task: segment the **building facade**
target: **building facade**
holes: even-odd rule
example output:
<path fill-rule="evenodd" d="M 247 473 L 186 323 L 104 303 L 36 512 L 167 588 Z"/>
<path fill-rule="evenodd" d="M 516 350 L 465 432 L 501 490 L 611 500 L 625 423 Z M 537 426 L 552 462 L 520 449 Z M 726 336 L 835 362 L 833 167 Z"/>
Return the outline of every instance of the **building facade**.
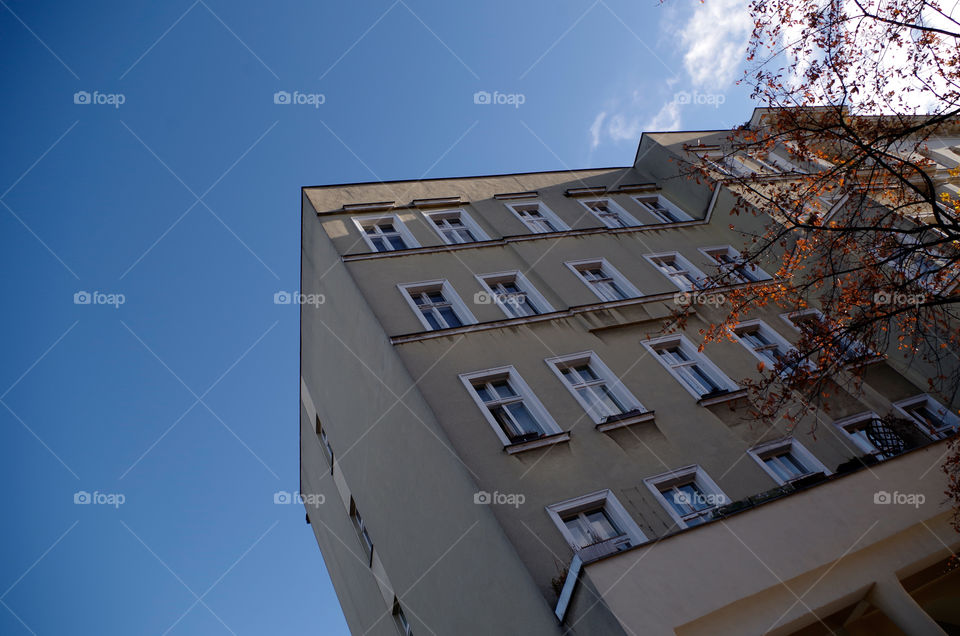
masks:
<path fill-rule="evenodd" d="M 687 293 L 723 266 L 732 287 L 768 281 L 779 263 L 737 268 L 744 232 L 760 231 L 766 220 L 752 215 L 729 216 L 736 190 L 678 178 L 677 158 L 688 143 L 720 143 L 728 131 L 644 134 L 632 167 L 313 187 L 302 189 L 302 293 L 324 299 L 301 307 L 301 493 L 311 495 L 306 511 L 352 632 L 359 634 L 941 634 L 960 627 L 960 578 L 945 571 L 945 560 L 960 547 L 943 494 L 947 482 L 939 467 L 957 423 L 956 404 L 928 392 L 922 374 L 889 361 L 869 365 L 861 392 L 836 395 L 815 429 L 807 423 L 758 427 L 744 417 L 740 379 L 757 373 L 757 364 L 790 350 L 803 317 L 761 312 L 739 323 L 732 340 L 699 347 L 699 330 L 720 318 L 720 306 Z M 918 440 L 907 453 L 884 453 L 864 431 L 871 421 L 892 412 L 917 421 Z M 663 329 L 677 303 L 696 303 L 692 318 L 681 331 Z M 864 468 L 849 460 L 868 456 L 878 461 Z M 945 145 L 944 166 L 960 165 Z"/>

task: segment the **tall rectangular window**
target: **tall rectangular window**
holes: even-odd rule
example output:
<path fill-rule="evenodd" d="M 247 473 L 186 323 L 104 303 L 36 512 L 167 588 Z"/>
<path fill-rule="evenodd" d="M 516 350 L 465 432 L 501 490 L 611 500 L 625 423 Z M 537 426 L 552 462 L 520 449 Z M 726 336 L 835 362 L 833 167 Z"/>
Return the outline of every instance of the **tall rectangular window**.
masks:
<path fill-rule="evenodd" d="M 842 331 L 841 327 L 827 319 L 819 309 L 814 308 L 780 315 L 785 321 L 806 336 L 822 351 L 838 351 L 846 363 L 861 362 L 877 355 L 862 343 Z"/>
<path fill-rule="evenodd" d="M 425 214 L 434 228 L 446 244 L 463 244 L 485 240 L 489 238 L 476 222 L 463 210 L 443 210 L 445 211 L 430 212 Z"/>
<path fill-rule="evenodd" d="M 498 305 L 508 317 L 520 317 L 536 315 L 554 310 L 546 300 L 533 286 L 520 271 L 490 274 L 484 274 L 477 277 L 488 293 L 477 295 L 477 302 L 485 304 L 494 303 Z"/>
<path fill-rule="evenodd" d="M 786 438 L 760 445 L 749 450 L 748 454 L 755 459 L 778 484 L 783 485 L 819 472 L 830 474 L 829 470 L 801 444 L 792 438 Z"/>
<path fill-rule="evenodd" d="M 717 396 L 737 390 L 739 387 L 718 368 L 685 337 L 686 336 L 669 336 L 652 341 L 644 342 L 644 346 L 653 352 L 662 365 L 696 398 L 701 399 Z"/>
<path fill-rule="evenodd" d="M 764 364 L 766 369 L 773 369 L 780 365 L 782 374 L 790 375 L 800 362 L 796 348 L 761 320 L 756 320 L 740 323 L 734 327 L 733 332 L 739 342 Z"/>
<path fill-rule="evenodd" d="M 634 200 L 646 211 L 656 218 L 662 223 L 674 223 L 694 220 L 689 215 L 662 195 L 634 196 Z"/>
<path fill-rule="evenodd" d="M 740 253 L 730 246 L 703 248 L 699 250 L 715 262 L 722 277 L 733 283 L 755 282 L 772 279 L 770 275 L 757 265 L 744 262 Z"/>
<path fill-rule="evenodd" d="M 584 561 L 591 561 L 645 542 L 647 538 L 609 489 L 600 491 L 548 506 L 547 512 L 572 549 L 579 554 Z"/>
<path fill-rule="evenodd" d="M 929 435 L 937 437 L 943 437 L 955 433 L 960 427 L 960 418 L 956 412 L 952 411 L 930 396 L 925 394 L 894 403 L 896 408 L 915 422 Z"/>
<path fill-rule="evenodd" d="M 607 366 L 592 351 L 547 359 L 547 363 L 561 379 L 579 403 L 595 423 L 599 424 L 635 412 L 645 412 L 644 408 L 622 384 Z"/>
<path fill-rule="evenodd" d="M 561 432 L 556 423 L 512 366 L 460 375 L 461 379 L 504 445 L 520 444 Z"/>
<path fill-rule="evenodd" d="M 645 479 L 646 484 L 677 524 L 682 528 L 698 525 L 710 519 L 715 509 L 729 501 L 724 493 L 701 467 L 694 465 Z"/>
<path fill-rule="evenodd" d="M 704 273 L 677 252 L 671 252 L 662 254 L 646 255 L 645 258 L 659 271 L 664 275 L 679 289 L 683 291 L 693 291 L 703 287 L 707 278 Z"/>
<path fill-rule="evenodd" d="M 604 259 L 596 259 L 586 261 L 568 262 L 567 265 L 597 296 L 601 301 L 614 301 L 641 296 L 640 292 Z"/>
<path fill-rule="evenodd" d="M 467 324 L 472 324 L 477 322 L 459 297 L 446 281 L 431 281 L 429 282 L 404 284 L 398 285 L 401 291 L 423 325 L 428 330 L 437 330 L 457 327 Z"/>
<path fill-rule="evenodd" d="M 608 198 L 584 200 L 580 202 L 609 228 L 620 228 L 641 225 L 638 221 L 613 200 Z"/>

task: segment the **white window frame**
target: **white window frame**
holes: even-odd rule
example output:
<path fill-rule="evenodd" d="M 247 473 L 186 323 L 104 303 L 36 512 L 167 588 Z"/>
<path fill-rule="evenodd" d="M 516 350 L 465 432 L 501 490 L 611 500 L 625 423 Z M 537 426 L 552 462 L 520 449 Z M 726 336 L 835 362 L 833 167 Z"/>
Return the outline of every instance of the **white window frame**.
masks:
<path fill-rule="evenodd" d="M 838 334 L 837 339 L 845 341 L 845 350 L 849 353 L 853 351 L 857 352 L 858 357 L 844 360 L 844 364 L 861 364 L 877 357 L 877 354 L 870 349 L 860 341 L 845 334 Z M 806 316 L 817 316 L 820 320 L 826 324 L 826 317 L 820 309 L 816 308 L 810 308 L 797 311 L 782 313 L 779 316 L 798 333 L 803 333 L 803 329 L 796 321 L 797 317 L 801 319 Z"/>
<path fill-rule="evenodd" d="M 703 272 L 681 254 L 675 251 L 647 254 L 643 256 L 659 273 L 665 277 L 676 287 L 682 291 L 690 292 L 699 290 L 703 288 L 708 278 Z M 685 283 L 681 284 L 681 277 L 665 270 L 658 261 L 666 258 L 672 258 L 678 265 L 683 272 L 694 278 L 693 286 L 688 287 Z"/>
<path fill-rule="evenodd" d="M 873 455 L 880 460 L 884 460 L 888 458 L 874 445 L 869 440 L 850 432 L 847 428 L 863 422 L 881 418 L 873 411 L 866 411 L 839 420 L 835 420 L 833 424 L 842 434 L 847 439 L 863 454 Z"/>
<path fill-rule="evenodd" d="M 632 298 L 637 298 L 643 295 L 638 289 L 604 258 L 596 258 L 565 262 L 566 266 L 603 302 L 615 302 Z M 613 299 L 605 297 L 599 292 L 595 282 L 587 279 L 584 275 L 582 270 L 600 268 L 607 277 L 628 295 L 626 299 Z"/>
<path fill-rule="evenodd" d="M 941 439 L 952 434 L 960 427 L 960 416 L 928 394 L 925 393 L 893 403 L 894 408 L 905 418 L 916 423 L 921 430 L 928 435 L 936 435 Z M 908 409 L 924 402 L 929 410 L 934 411 L 943 416 L 948 423 L 944 426 L 930 431 L 926 423 L 913 416 Z"/>
<path fill-rule="evenodd" d="M 638 226 L 642 225 L 637 219 L 610 197 L 599 197 L 595 198 L 580 199 L 580 203 L 599 220 L 607 227 L 613 229 Z M 621 220 L 621 224 L 613 224 L 601 213 L 589 206 L 600 202 L 605 203 L 610 213 L 616 216 Z"/>
<path fill-rule="evenodd" d="M 368 528 L 359 511 L 355 501 L 351 497 L 350 501 L 349 514 L 351 524 L 354 529 L 361 544 L 370 561 L 372 562 L 374 544 L 369 534 Z"/>
<path fill-rule="evenodd" d="M 510 306 L 509 299 L 505 298 L 503 293 L 496 289 L 494 286 L 510 279 L 525 297 L 525 302 L 532 301 L 535 308 L 539 310 L 534 316 L 556 311 L 523 273 L 518 270 L 481 274 L 475 276 L 483 289 L 487 292 L 494 303 L 498 305 L 508 318 L 521 318 L 526 316 L 514 315 Z"/>
<path fill-rule="evenodd" d="M 423 315 L 420 309 L 411 296 L 411 290 L 423 291 L 439 287 L 440 291 L 464 326 L 477 323 L 476 319 L 448 281 L 443 279 L 440 280 L 426 281 L 411 283 L 401 283 L 396 286 L 426 331 L 436 331 L 429 323 Z"/>
<path fill-rule="evenodd" d="M 571 549 L 578 554 L 583 548 L 578 543 L 561 518 L 577 511 L 595 510 L 601 508 L 614 524 L 623 534 L 630 547 L 645 543 L 649 540 L 609 488 L 572 499 L 547 506 L 546 511 Z"/>
<path fill-rule="evenodd" d="M 766 358 L 755 349 L 753 345 L 744 339 L 739 332 L 756 327 L 764 336 L 783 349 L 785 354 L 796 351 L 796 347 L 764 321 L 759 319 L 754 319 L 740 322 L 732 327 L 731 334 L 734 338 L 738 342 L 754 356 L 772 370 L 775 364 Z M 815 368 L 813 364 L 808 360 L 799 362 L 809 369 Z M 790 375 L 791 371 L 788 367 L 781 370 L 781 375 Z"/>
<path fill-rule="evenodd" d="M 393 214 L 370 217 L 354 217 L 353 221 L 357 229 L 371 252 L 379 252 L 374 245 L 370 237 L 366 232 L 365 227 L 371 225 L 376 225 L 383 221 L 389 221 L 393 224 L 396 231 L 404 241 L 407 249 L 417 248 L 421 246 L 397 214 Z M 398 251 L 392 248 L 385 250 L 385 252 Z M 384 243 L 389 245 L 389 241 Z"/>
<path fill-rule="evenodd" d="M 699 465 L 691 465 L 644 479 L 644 482 L 661 505 L 680 528 L 690 527 L 689 521 L 703 517 L 709 517 L 715 509 L 731 501 L 720 488 Z M 715 498 L 717 503 L 700 511 L 681 516 L 675 509 L 660 488 L 660 484 L 669 483 L 674 486 L 695 483 L 703 495 Z"/>
<path fill-rule="evenodd" d="M 531 200 L 513 203 L 506 203 L 505 205 L 528 230 L 533 234 L 540 234 L 561 231 L 566 231 L 570 229 L 568 225 L 548 207 L 542 201 L 536 200 Z M 527 208 L 533 206 L 537 206 L 537 210 L 544 219 L 551 223 L 555 229 L 545 231 L 541 231 L 532 226 L 522 215 L 520 211 L 521 208 Z"/>
<path fill-rule="evenodd" d="M 631 198 L 644 210 L 662 223 L 674 223 L 691 221 L 695 220 L 680 207 L 675 204 L 662 194 L 646 195 L 636 195 Z M 655 199 L 657 204 L 678 220 L 672 220 L 662 215 L 662 212 L 651 206 L 648 201 Z"/>
<path fill-rule="evenodd" d="M 426 211 L 422 212 L 426 218 L 428 223 L 446 245 L 468 244 L 474 242 L 490 240 L 488 235 L 476 222 L 464 208 L 456 208 L 454 209 L 449 209 Z M 437 225 L 437 220 L 454 217 L 459 219 L 463 225 L 474 237 L 474 241 L 451 241 Z"/>
<path fill-rule="evenodd" d="M 740 253 L 729 244 L 709 247 L 697 248 L 724 276 L 728 276 L 738 283 L 758 282 L 772 279 L 771 275 L 754 263 L 744 263 Z M 715 256 L 716 252 L 723 252 L 733 262 L 729 263 L 723 263 L 717 260 Z M 755 280 L 750 279 L 751 274 Z M 745 270 L 747 274 L 743 275 Z"/>
<path fill-rule="evenodd" d="M 820 461 L 792 436 L 761 444 L 750 449 L 746 452 L 780 485 L 784 485 L 790 482 L 798 480 L 819 472 L 828 475 L 832 474 L 821 461 Z M 808 470 L 807 472 L 789 480 L 783 480 L 765 461 L 773 456 L 778 456 L 783 454 L 791 454 L 798 463 Z"/>
<path fill-rule="evenodd" d="M 683 334 L 675 334 L 644 341 L 643 345 L 658 361 L 692 396 L 698 400 L 704 399 L 709 393 L 699 394 L 696 389 L 685 380 L 683 375 L 670 364 L 660 354 L 658 350 L 673 345 L 679 345 L 683 352 L 689 359 L 689 363 L 699 365 L 701 372 L 705 373 L 713 383 L 730 392 L 737 391 L 741 388 L 703 353 L 698 351 L 696 346 Z"/>
<path fill-rule="evenodd" d="M 596 424 L 603 424 L 610 415 L 615 416 L 635 410 L 642 412 L 648 411 L 623 384 L 619 378 L 611 371 L 593 351 L 586 351 L 545 359 L 544 361 L 594 422 Z M 562 372 L 564 368 L 587 364 L 599 379 L 583 386 L 590 386 L 600 384 L 604 384 L 614 398 L 623 405 L 624 411 L 619 414 L 606 414 L 600 413 L 583 397 L 582 392 L 569 382 Z"/>
<path fill-rule="evenodd" d="M 949 265 L 939 265 L 935 263 L 936 259 L 946 259 L 933 248 L 926 248 L 916 246 L 920 241 L 913 235 L 896 231 L 897 243 L 914 251 L 903 256 L 894 255 L 885 263 L 890 267 L 898 272 L 908 280 L 912 280 L 924 289 L 939 292 L 948 292 L 956 286 L 958 281 L 958 274 L 954 265 L 955 273 L 951 276 L 941 275 L 942 281 L 938 284 L 934 278 L 938 271 L 949 271 Z M 921 259 L 926 262 L 933 262 L 935 268 L 930 272 L 924 272 Z"/>
<path fill-rule="evenodd" d="M 459 378 L 486 420 L 505 447 L 520 443 L 511 441 L 480 396 L 473 383 L 482 380 L 491 381 L 505 377 L 515 392 L 521 399 L 546 437 L 563 432 L 549 412 L 531 389 L 512 365 L 460 374 Z"/>

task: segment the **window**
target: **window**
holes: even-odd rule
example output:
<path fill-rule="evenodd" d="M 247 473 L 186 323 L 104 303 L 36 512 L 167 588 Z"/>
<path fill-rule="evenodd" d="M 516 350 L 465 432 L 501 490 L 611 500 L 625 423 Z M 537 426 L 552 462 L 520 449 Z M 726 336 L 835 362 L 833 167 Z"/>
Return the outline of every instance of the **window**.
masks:
<path fill-rule="evenodd" d="M 475 297 L 478 303 L 487 304 L 494 301 L 508 317 L 519 317 L 536 315 L 553 311 L 553 309 L 546 300 L 519 271 L 479 275 L 477 278 L 489 294 L 479 294 Z"/>
<path fill-rule="evenodd" d="M 836 325 L 830 324 L 819 309 L 810 309 L 781 315 L 789 324 L 809 338 L 822 350 L 831 350 L 838 349 L 844 361 L 850 363 L 877 356 L 863 344 L 841 331 Z"/>
<path fill-rule="evenodd" d="M 549 506 L 546 511 L 558 528 L 570 547 L 586 561 L 602 557 L 646 542 L 647 538 L 616 498 L 608 489 Z"/>
<path fill-rule="evenodd" d="M 898 434 L 883 425 L 879 417 L 874 412 L 865 412 L 833 422 L 857 448 L 865 454 L 873 455 L 880 461 L 896 455 L 906 449 L 906 441 Z M 886 444 L 887 448 L 886 454 L 880 447 L 880 443 Z"/>
<path fill-rule="evenodd" d="M 726 496 L 701 467 L 694 465 L 645 479 L 647 485 L 677 524 L 682 528 L 698 525 L 710 519 L 714 509 L 729 502 Z"/>
<path fill-rule="evenodd" d="M 398 286 L 423 325 L 428 330 L 437 330 L 457 327 L 467 324 L 472 324 L 477 322 L 466 306 L 452 288 L 446 281 L 431 281 L 419 283 L 402 284 Z"/>
<path fill-rule="evenodd" d="M 473 399 L 481 409 L 486 419 L 505 446 L 524 443 L 561 432 L 556 423 L 513 367 L 504 367 L 467 374 L 459 376 Z"/>
<path fill-rule="evenodd" d="M 651 214 L 663 223 L 674 223 L 694 220 L 688 214 L 661 195 L 653 195 L 651 196 L 642 196 L 634 197 L 634 200 L 645 210 Z"/>
<path fill-rule="evenodd" d="M 411 627 L 403 612 L 398 599 L 394 598 L 394 601 L 392 613 L 396 624 L 400 632 L 404 636 L 412 636 L 413 632 Z"/>
<path fill-rule="evenodd" d="M 622 384 L 606 365 L 591 351 L 571 355 L 547 359 L 547 363 L 563 382 L 595 423 L 599 424 L 615 420 L 626 414 L 645 412 L 644 408 Z"/>
<path fill-rule="evenodd" d="M 378 252 L 401 250 L 420 246 L 396 215 L 387 217 L 364 219 L 353 219 L 361 233 L 363 238 L 371 250 Z"/>
<path fill-rule="evenodd" d="M 933 247 L 922 244 L 934 238 L 918 238 L 912 235 L 898 232 L 891 241 L 895 243 L 888 264 L 896 269 L 908 279 L 914 281 L 924 288 L 937 291 L 946 291 L 956 284 L 957 278 L 956 271 L 951 275 L 951 264 L 950 260 Z"/>
<path fill-rule="evenodd" d="M 677 252 L 644 256 L 647 260 L 662 273 L 676 286 L 683 291 L 693 291 L 702 287 L 707 278 L 702 272 Z"/>
<path fill-rule="evenodd" d="M 714 397 L 739 389 L 739 387 L 702 354 L 684 335 L 666 337 L 643 343 L 657 358 L 664 367 L 693 395 L 699 399 Z"/>
<path fill-rule="evenodd" d="M 910 419 L 918 423 L 923 430 L 938 437 L 943 437 L 955 433 L 960 425 L 960 417 L 933 398 L 925 394 L 894 403 L 895 408 Z"/>
<path fill-rule="evenodd" d="M 373 543 L 370 537 L 366 526 L 358 510 L 354 500 L 351 497 L 350 506 L 350 517 L 356 531 L 363 547 L 368 556 L 372 561 L 373 547 Z"/>
<path fill-rule="evenodd" d="M 799 355 L 795 347 L 761 320 L 738 323 L 733 330 L 736 339 L 756 357 L 763 362 L 766 369 L 774 369 L 780 364 L 780 373 L 786 375 L 792 374 L 799 363 Z"/>
<path fill-rule="evenodd" d="M 604 259 L 570 262 L 565 263 L 602 301 L 614 301 L 641 296 L 640 292 Z"/>
<path fill-rule="evenodd" d="M 826 467 L 799 443 L 792 438 L 787 438 L 760 445 L 747 451 L 779 485 L 783 485 L 795 480 L 820 472 L 830 474 Z"/>
<path fill-rule="evenodd" d="M 321 423 L 318 415 L 316 421 L 316 432 L 320 440 L 323 449 L 328 461 L 330 462 L 332 469 L 333 463 L 333 451 L 326 432 Z"/>
<path fill-rule="evenodd" d="M 734 283 L 756 282 L 771 279 L 771 276 L 755 264 L 744 262 L 740 253 L 730 246 L 710 248 L 703 248 L 699 250 L 717 264 L 719 271 L 724 278 Z"/>
<path fill-rule="evenodd" d="M 605 199 L 582 200 L 581 203 L 609 228 L 617 228 L 641 225 L 638 221 L 614 201 L 611 199 L 603 198 Z"/>
<path fill-rule="evenodd" d="M 507 206 L 527 227 L 533 233 L 544 233 L 568 230 L 570 228 L 541 202 L 531 202 L 533 203 L 513 204 L 507 204 Z"/>
<path fill-rule="evenodd" d="M 448 210 L 425 213 L 434 228 L 446 244 L 463 244 L 490 239 L 476 222 L 463 210 Z"/>

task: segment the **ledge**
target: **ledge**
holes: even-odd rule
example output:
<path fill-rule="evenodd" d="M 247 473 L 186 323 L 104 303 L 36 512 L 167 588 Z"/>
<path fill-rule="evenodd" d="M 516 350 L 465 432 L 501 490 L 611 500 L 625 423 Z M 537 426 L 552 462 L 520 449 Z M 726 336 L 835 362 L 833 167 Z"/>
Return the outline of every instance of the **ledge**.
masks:
<path fill-rule="evenodd" d="M 747 396 L 747 389 L 738 389 L 723 394 L 702 398 L 698 400 L 698 404 L 705 407 L 728 402 L 736 400 Z"/>
<path fill-rule="evenodd" d="M 605 432 L 625 427 L 644 422 L 653 421 L 655 418 L 655 411 L 645 411 L 634 415 L 610 421 L 606 421 L 596 425 L 596 431 Z"/>
<path fill-rule="evenodd" d="M 544 436 L 535 440 L 514 444 L 510 444 L 503 446 L 506 453 L 511 455 L 542 447 L 552 446 L 559 443 L 568 442 L 571 436 L 569 431 L 566 431 L 558 433 Z"/>

